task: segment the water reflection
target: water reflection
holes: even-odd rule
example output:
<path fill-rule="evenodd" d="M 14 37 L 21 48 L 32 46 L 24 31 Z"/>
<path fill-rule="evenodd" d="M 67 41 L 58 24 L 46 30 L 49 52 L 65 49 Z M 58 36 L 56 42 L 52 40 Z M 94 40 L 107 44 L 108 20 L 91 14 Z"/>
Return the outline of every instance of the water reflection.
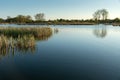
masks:
<path fill-rule="evenodd" d="M 94 35 L 99 38 L 105 38 L 107 35 L 107 30 L 105 25 L 97 25 L 93 31 Z"/>
<path fill-rule="evenodd" d="M 53 28 L 52 32 L 43 32 L 47 34 L 41 35 L 39 33 L 39 38 L 37 38 L 37 40 L 34 38 L 35 37 L 31 35 L 27 36 L 29 35 L 25 36 L 21 36 L 23 37 L 18 36 L 17 38 L 7 37 L 2 35 L 1 37 L 0 35 L 0 56 L 5 56 L 10 54 L 10 53 L 14 55 L 15 54 L 19 52 L 20 53 L 35 53 L 36 49 L 36 42 L 38 41 L 42 41 L 40 40 L 44 41 L 47 40 L 54 34 L 58 34 L 59 30 L 60 29 L 62 29 L 63 32 L 63 29 L 62 28 Z M 97 25 L 94 29 L 93 31 L 94 35 L 98 38 L 102 38 L 106 37 L 107 33 L 107 30 L 105 25 Z M 84 30 L 87 31 L 85 30 L 91 31 L 91 29 L 82 28 L 78 29 L 80 28 L 64 28 L 64 30 L 67 30 L 68 30 L 68 29 L 76 32 L 76 30 L 81 31 L 81 30 L 84 31 Z"/>
<path fill-rule="evenodd" d="M 37 47 L 30 47 L 30 48 L 25 45 L 24 44 L 30 45 L 26 42 L 29 40 L 24 37 L 26 43 L 22 44 L 22 37 L 19 36 L 17 39 L 5 37 L 8 39 L 7 41 L 11 42 L 13 44 L 17 40 L 20 46 L 16 45 L 15 46 L 15 47 L 2 46 L 0 51 L 3 50 L 1 55 L 0 53 L 0 56 L 1 60 L 0 61 L 0 73 L 3 78 L 0 79 L 8 78 L 12 80 L 15 76 L 17 80 L 18 79 L 24 80 L 24 79 L 29 80 L 35 79 L 42 80 L 57 80 L 58 78 L 69 80 L 75 80 L 73 79 L 82 80 L 89 80 L 87 79 L 96 80 L 94 79 L 103 80 L 109 80 L 113 79 L 113 80 L 119 77 L 120 69 L 120 53 L 119 55 L 120 49 L 119 44 L 120 38 L 119 36 L 120 32 L 118 31 L 116 32 L 114 28 L 110 28 L 109 26 L 105 27 L 99 26 L 72 26 L 64 27 L 64 25 L 61 29 L 61 27 L 57 27 L 59 31 L 52 29 L 53 35 L 57 32 L 60 32 L 56 34 L 58 35 L 54 35 L 52 37 L 49 41 L 45 42 L 39 42 L 34 44 L 36 45 L 37 43 Z M 108 32 L 109 34 L 112 30 L 112 34 L 110 34 L 110 37 L 106 37 L 103 41 L 97 37 L 99 39 L 96 39 L 94 32 L 94 31 L 98 34 L 98 33 L 102 33 L 98 35 L 104 34 L 104 29 L 106 30 L 105 34 L 107 35 L 107 27 L 109 28 Z M 31 48 L 33 49 L 33 53 L 35 50 L 35 52 L 34 56 L 30 54 L 29 55 Z M 25 56 L 21 56 L 21 54 L 19 57 L 19 53 L 24 55 L 25 52 Z M 14 57 L 10 55 L 9 57 L 9 53 L 10 53 L 15 56 Z M 2 44 L 7 42 L 3 40 Z M 6 39 L 3 37 L 1 37 L 1 39 Z M 118 27 L 117 30 L 119 30 Z M 31 38 L 31 36 L 28 37 Z M 49 38 L 51 37 L 46 37 Z M 110 43 L 115 43 L 113 44 Z M 17 53 L 18 55 L 15 54 Z"/>
<path fill-rule="evenodd" d="M 58 28 L 55 28 L 54 30 L 54 34 L 57 34 L 59 32 Z"/>

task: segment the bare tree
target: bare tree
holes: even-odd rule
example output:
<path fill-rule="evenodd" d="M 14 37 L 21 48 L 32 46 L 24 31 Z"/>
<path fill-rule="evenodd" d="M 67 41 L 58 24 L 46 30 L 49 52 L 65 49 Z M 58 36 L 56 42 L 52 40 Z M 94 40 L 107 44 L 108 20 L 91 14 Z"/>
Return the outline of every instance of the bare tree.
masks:
<path fill-rule="evenodd" d="M 103 9 L 101 10 L 102 20 L 106 20 L 108 17 L 108 11 L 105 9 Z"/>
<path fill-rule="evenodd" d="M 28 16 L 27 14 L 26 19 L 31 20 L 32 20 L 32 18 L 29 14 Z"/>
<path fill-rule="evenodd" d="M 101 15 L 101 11 L 99 10 L 98 10 L 93 14 L 93 18 L 98 21 L 99 20 L 100 20 Z"/>
<path fill-rule="evenodd" d="M 108 11 L 105 9 L 100 9 L 102 10 L 97 10 L 93 15 L 94 20 L 98 20 L 97 21 L 101 19 L 104 20 L 106 20 L 108 17 Z"/>
<path fill-rule="evenodd" d="M 7 19 L 11 19 L 11 17 L 9 16 L 7 16 Z"/>
<path fill-rule="evenodd" d="M 40 13 L 35 15 L 35 19 L 38 21 L 44 21 L 45 20 L 45 16 L 44 13 Z"/>

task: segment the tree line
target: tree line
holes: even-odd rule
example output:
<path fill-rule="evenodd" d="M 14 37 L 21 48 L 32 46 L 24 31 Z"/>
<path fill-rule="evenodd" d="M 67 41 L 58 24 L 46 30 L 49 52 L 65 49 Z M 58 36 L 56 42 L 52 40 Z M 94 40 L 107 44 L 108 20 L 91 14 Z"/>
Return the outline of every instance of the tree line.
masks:
<path fill-rule="evenodd" d="M 120 19 L 118 18 L 112 19 L 108 19 L 109 12 L 105 9 L 101 9 L 96 11 L 93 13 L 93 18 L 92 19 L 88 19 L 84 20 L 84 19 L 79 20 L 75 20 L 63 19 L 50 20 L 46 20 L 45 18 L 45 14 L 43 13 L 39 13 L 34 16 L 35 19 L 34 19 L 29 15 L 19 15 L 15 17 L 13 17 L 7 16 L 7 19 L 4 19 L 0 18 L 0 23 L 4 23 L 17 24 L 99 24 L 103 23 L 101 24 L 110 23 L 108 24 L 115 23 L 120 23 Z"/>
<path fill-rule="evenodd" d="M 13 17 L 7 16 L 7 19 L 4 19 L 0 18 L 0 23 L 16 23 L 20 24 L 24 23 L 22 24 L 27 23 L 31 23 L 36 22 L 45 21 L 45 17 L 44 13 L 39 13 L 34 16 L 35 20 L 34 21 L 30 15 L 19 15 L 15 17 Z"/>

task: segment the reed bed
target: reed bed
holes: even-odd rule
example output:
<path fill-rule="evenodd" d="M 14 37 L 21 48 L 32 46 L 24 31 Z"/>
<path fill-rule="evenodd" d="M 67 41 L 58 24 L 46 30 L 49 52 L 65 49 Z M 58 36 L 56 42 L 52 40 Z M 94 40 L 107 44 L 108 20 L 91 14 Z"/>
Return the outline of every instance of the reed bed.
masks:
<path fill-rule="evenodd" d="M 24 27 L 20 28 L 16 27 L 9 27 L 3 28 L 5 27 L 0 27 L 0 35 L 4 35 L 8 37 L 12 37 L 15 38 L 19 36 L 29 35 L 33 35 L 36 39 L 40 39 L 40 41 L 43 37 L 43 40 L 46 36 L 46 38 L 51 36 L 52 34 L 52 29 L 48 27 Z"/>
<path fill-rule="evenodd" d="M 35 41 L 38 40 L 45 40 L 49 38 L 52 34 L 52 29 L 48 27 L 25 27 L 21 28 L 11 27 L 5 27 L 7 28 L 3 27 L 0 27 L 0 55 L 7 55 L 9 53 L 14 53 L 16 49 L 17 50 L 22 51 L 27 51 L 31 50 L 32 53 L 35 49 Z"/>
<path fill-rule="evenodd" d="M 20 36 L 17 38 L 10 37 L 10 38 L 7 37 L 3 35 L 1 35 L 0 38 L 0 55 L 5 56 L 9 53 L 15 53 L 16 50 L 27 52 L 27 51 L 31 51 L 33 53 L 35 49 L 35 40 L 34 36 L 30 35 L 20 37 Z"/>

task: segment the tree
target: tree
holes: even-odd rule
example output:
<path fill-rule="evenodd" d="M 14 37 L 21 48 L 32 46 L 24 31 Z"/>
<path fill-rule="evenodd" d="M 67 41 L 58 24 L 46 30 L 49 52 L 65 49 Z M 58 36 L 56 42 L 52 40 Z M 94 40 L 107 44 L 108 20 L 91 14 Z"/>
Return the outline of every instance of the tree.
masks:
<path fill-rule="evenodd" d="M 7 16 L 6 22 L 12 23 L 13 22 L 13 18 L 12 18 L 9 16 Z"/>
<path fill-rule="evenodd" d="M 18 24 L 19 23 L 24 23 L 32 21 L 32 20 L 31 16 L 27 15 L 28 16 L 21 15 L 19 15 L 16 17 L 15 18 Z"/>
<path fill-rule="evenodd" d="M 44 21 L 45 19 L 45 14 L 43 13 L 38 13 L 40 14 L 36 14 L 35 17 L 36 21 Z"/>
<path fill-rule="evenodd" d="M 99 10 L 97 10 L 93 15 L 94 20 L 98 20 L 96 21 L 100 20 L 101 15 L 101 11 Z"/>
<path fill-rule="evenodd" d="M 28 20 L 32 20 L 32 17 L 29 15 L 27 15 L 26 18 Z"/>
<path fill-rule="evenodd" d="M 0 23 L 3 23 L 4 21 L 4 19 L 0 18 Z"/>
<path fill-rule="evenodd" d="M 93 15 L 94 20 L 96 20 L 96 21 L 100 20 L 100 19 L 104 21 L 107 20 L 108 16 L 108 11 L 105 9 L 100 9 L 102 10 L 97 10 Z"/>
<path fill-rule="evenodd" d="M 106 20 L 108 16 L 108 11 L 105 9 L 103 9 L 101 10 L 102 20 Z"/>
<path fill-rule="evenodd" d="M 11 19 L 11 17 L 9 16 L 7 16 L 7 19 Z"/>
<path fill-rule="evenodd" d="M 120 19 L 118 18 L 116 18 L 112 21 L 115 22 L 120 22 Z"/>

